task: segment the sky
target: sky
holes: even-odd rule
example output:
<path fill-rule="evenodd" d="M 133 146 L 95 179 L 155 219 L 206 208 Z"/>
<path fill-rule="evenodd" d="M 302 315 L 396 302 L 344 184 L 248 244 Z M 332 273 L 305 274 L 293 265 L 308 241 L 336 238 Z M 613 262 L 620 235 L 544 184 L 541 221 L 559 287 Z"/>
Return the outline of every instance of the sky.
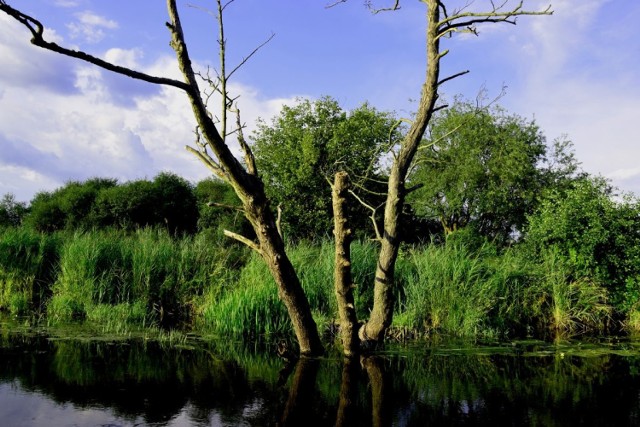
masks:
<path fill-rule="evenodd" d="M 586 172 L 607 177 L 622 191 L 640 195 L 640 139 L 636 130 L 640 115 L 640 4 L 634 0 L 529 0 L 524 3 L 530 10 L 540 10 L 552 3 L 553 16 L 519 17 L 516 25 L 486 25 L 479 27 L 479 36 L 461 35 L 443 41 L 443 48 L 450 49 L 442 64 L 442 76 L 469 69 L 470 73 L 441 87 L 445 100 L 460 95 L 473 100 L 482 91 L 491 99 L 507 89 L 499 103 L 510 112 L 535 121 L 550 142 L 565 135 L 573 142 L 577 158 Z M 28 31 L 0 12 L 0 194 L 13 193 L 18 200 L 29 201 L 38 191 L 51 191 L 69 181 L 81 181 L 95 176 L 116 178 L 122 182 L 153 177 L 163 171 L 173 172 L 195 182 L 209 176 L 208 170 L 183 148 L 194 141 L 195 124 L 185 95 L 176 88 L 157 86 L 101 71 L 95 67 L 30 45 Z M 350 0 L 327 10 L 328 0 L 236 0 L 227 7 L 225 19 L 228 59 L 231 69 L 272 34 L 276 36 L 231 77 L 230 91 L 238 100 L 249 137 L 258 117 L 268 121 L 285 105 L 295 103 L 296 99 L 332 96 L 347 110 L 368 102 L 380 110 L 393 111 L 400 117 L 410 117 L 416 106 L 425 72 L 425 5 L 418 0 L 402 0 L 398 12 L 371 14 L 360 0 Z M 80 49 L 113 62 L 159 76 L 180 77 L 165 25 L 167 14 L 164 1 L 88 0 L 7 0 L 9 4 L 40 20 L 46 26 L 45 38 L 64 46 Z M 217 28 L 211 0 L 179 1 L 182 22 L 192 58 L 200 70 L 215 69 L 217 62 Z M 474 8 L 488 7 L 489 0 L 476 0 Z M 450 0 L 450 8 L 467 2 Z M 383 6 L 386 0 L 373 3 Z"/>

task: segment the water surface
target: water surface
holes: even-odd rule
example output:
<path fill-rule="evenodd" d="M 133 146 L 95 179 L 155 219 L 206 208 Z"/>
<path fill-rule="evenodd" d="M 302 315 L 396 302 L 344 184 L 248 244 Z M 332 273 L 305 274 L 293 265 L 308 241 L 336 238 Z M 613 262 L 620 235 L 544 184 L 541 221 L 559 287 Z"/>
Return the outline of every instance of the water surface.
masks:
<path fill-rule="evenodd" d="M 273 346 L 245 344 L 226 340 L 189 340 L 177 346 L 142 339 L 118 340 L 62 339 L 39 334 L 10 333 L 4 330 L 0 338 L 0 426 L 221 426 L 252 425 L 355 426 L 489 425 L 544 426 L 593 425 L 611 426 L 640 425 L 640 359 L 637 342 L 625 341 L 593 343 L 549 344 L 534 341 L 485 346 L 450 343 L 415 343 L 410 346 L 394 346 L 376 356 L 348 362 L 337 356 L 290 363 L 273 356 Z"/>

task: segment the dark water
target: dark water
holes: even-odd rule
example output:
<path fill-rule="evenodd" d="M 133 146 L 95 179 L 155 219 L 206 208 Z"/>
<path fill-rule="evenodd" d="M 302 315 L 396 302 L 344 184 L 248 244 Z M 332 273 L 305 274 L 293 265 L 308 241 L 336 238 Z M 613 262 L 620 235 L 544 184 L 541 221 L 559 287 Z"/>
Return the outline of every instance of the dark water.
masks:
<path fill-rule="evenodd" d="M 414 344 L 409 348 L 397 347 L 377 356 L 346 363 L 338 356 L 289 364 L 258 349 L 238 343 L 219 341 L 194 341 L 178 347 L 137 339 L 126 341 L 55 339 L 40 335 L 11 334 L 5 331 L 0 336 L 0 426 L 210 426 L 235 425 L 348 426 L 388 425 L 407 426 L 477 425 L 546 426 L 584 425 L 620 426 L 640 424 L 640 367 L 639 346 L 632 342 L 596 344 L 558 345 L 528 342 L 486 347 L 445 344 Z"/>

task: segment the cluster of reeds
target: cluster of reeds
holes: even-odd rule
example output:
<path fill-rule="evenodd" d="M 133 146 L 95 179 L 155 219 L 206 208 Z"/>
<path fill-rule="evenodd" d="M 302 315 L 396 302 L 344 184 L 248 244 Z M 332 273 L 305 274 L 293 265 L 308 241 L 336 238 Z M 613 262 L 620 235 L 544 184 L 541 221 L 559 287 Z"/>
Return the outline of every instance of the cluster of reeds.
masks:
<path fill-rule="evenodd" d="M 254 336 L 269 334 L 289 334 L 291 329 L 287 312 L 278 297 L 276 286 L 261 258 L 238 246 L 213 244 L 205 235 L 177 238 L 164 231 L 145 229 L 132 233 L 110 230 L 42 235 L 22 228 L 0 231 L 0 310 L 19 315 L 44 309 L 50 322 L 67 322 L 77 319 L 93 321 L 112 333 L 125 331 L 132 325 L 144 327 L 172 324 L 188 320 L 193 324 L 223 335 Z M 493 244 L 472 245 L 452 238 L 445 243 L 403 248 L 396 264 L 396 305 L 394 326 L 419 335 L 438 333 L 468 337 L 541 333 L 573 333 L 604 330 L 610 320 L 612 311 L 606 289 L 589 278 L 576 276 L 570 265 L 550 250 L 535 258 L 517 247 L 499 251 Z M 334 324 L 337 311 L 333 285 L 334 248 L 331 241 L 316 244 L 300 243 L 288 249 L 320 329 L 325 330 Z M 356 309 L 360 320 L 366 320 L 373 301 L 374 279 L 378 246 L 371 242 L 354 242 L 351 247 Z"/>

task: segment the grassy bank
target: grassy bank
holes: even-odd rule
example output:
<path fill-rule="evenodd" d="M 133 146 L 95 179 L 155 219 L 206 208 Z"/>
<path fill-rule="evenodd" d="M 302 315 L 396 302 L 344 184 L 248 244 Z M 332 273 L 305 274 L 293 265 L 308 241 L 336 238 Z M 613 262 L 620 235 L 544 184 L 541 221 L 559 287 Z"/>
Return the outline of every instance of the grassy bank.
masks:
<path fill-rule="evenodd" d="M 41 234 L 22 229 L 6 229 L 0 233 L 0 310 L 16 315 L 37 314 L 49 322 L 90 321 L 113 333 L 139 327 L 185 324 L 219 334 L 252 336 L 290 333 L 289 318 L 278 298 L 276 287 L 262 261 L 239 246 L 214 244 L 203 235 L 176 239 L 158 230 L 143 230 L 133 233 L 117 231 Z M 607 290 L 589 278 L 576 277 L 570 266 L 550 249 L 537 257 L 520 248 L 499 251 L 489 243 L 474 245 L 453 239 L 444 244 L 405 248 L 400 254 L 396 268 L 397 278 L 395 329 L 418 337 L 436 333 L 468 337 L 513 336 L 602 332 L 610 325 L 614 312 L 608 301 Z M 299 244 L 291 248 L 290 256 L 298 271 L 315 317 L 322 331 L 330 330 L 337 315 L 333 287 L 333 247 L 331 241 L 318 244 Z M 366 319 L 372 304 L 377 245 L 369 242 L 355 242 L 352 247 L 353 269 L 358 319 Z"/>

